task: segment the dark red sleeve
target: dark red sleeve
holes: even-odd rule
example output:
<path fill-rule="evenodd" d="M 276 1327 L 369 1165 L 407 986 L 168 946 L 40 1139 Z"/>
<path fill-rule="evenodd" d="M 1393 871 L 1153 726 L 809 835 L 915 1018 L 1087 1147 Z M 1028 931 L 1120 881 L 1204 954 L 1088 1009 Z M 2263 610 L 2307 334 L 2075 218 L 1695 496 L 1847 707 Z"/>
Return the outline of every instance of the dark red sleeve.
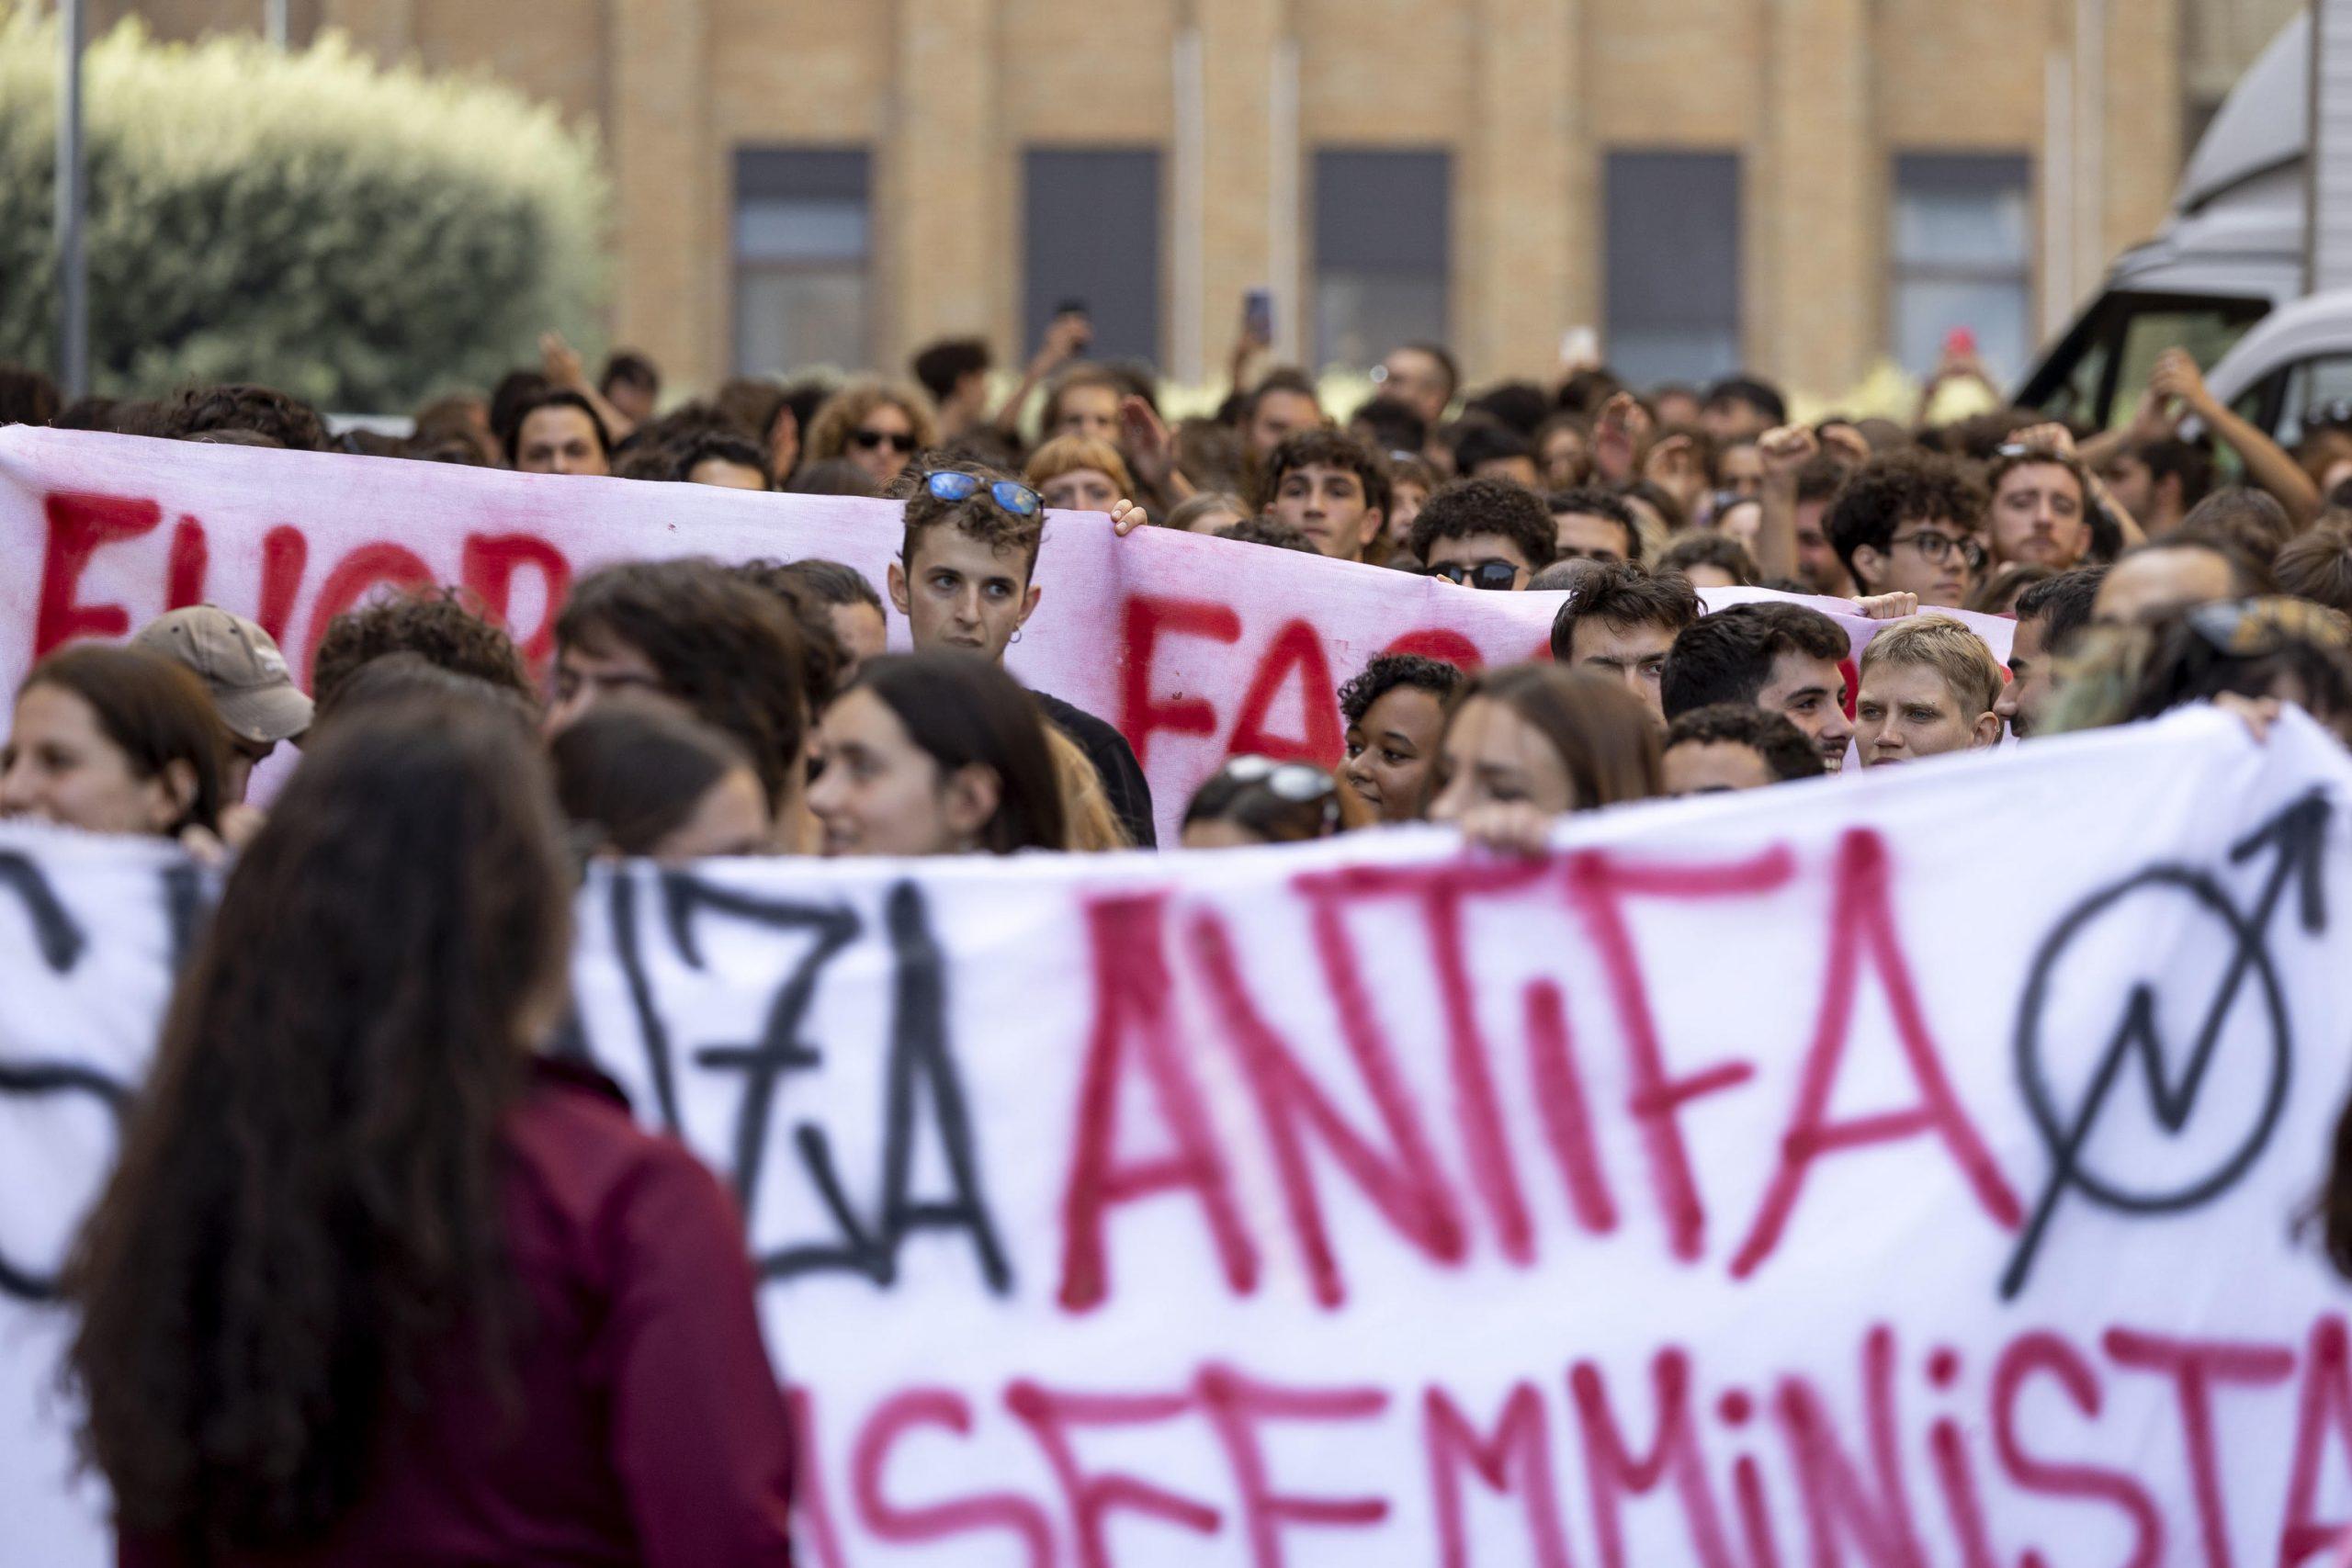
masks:
<path fill-rule="evenodd" d="M 614 1459 L 649 1568 L 790 1564 L 791 1442 L 786 1407 L 760 1335 L 745 1240 L 736 1207 L 714 1177 L 683 1147 L 664 1141 L 616 1193 L 600 1228 L 601 1270 L 614 1292 L 600 1359 L 612 1370 Z"/>

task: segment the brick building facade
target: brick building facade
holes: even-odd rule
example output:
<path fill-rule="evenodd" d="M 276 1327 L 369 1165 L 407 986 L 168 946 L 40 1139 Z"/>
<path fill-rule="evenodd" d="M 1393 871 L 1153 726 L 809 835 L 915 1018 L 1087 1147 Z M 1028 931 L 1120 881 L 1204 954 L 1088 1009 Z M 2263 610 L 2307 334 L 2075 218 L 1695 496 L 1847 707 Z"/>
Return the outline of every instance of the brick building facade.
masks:
<path fill-rule="evenodd" d="M 818 358 L 896 365 L 926 338 L 976 330 L 1017 353 L 1060 300 L 1087 299 L 1110 350 L 1148 355 L 1182 378 L 1216 374 L 1249 289 L 1272 289 L 1279 348 L 1307 362 L 1361 360 L 1405 334 L 1442 332 L 1479 377 L 1546 369 L 1567 330 L 1589 323 L 1632 374 L 1657 378 L 1740 359 L 1808 389 L 1847 387 L 1881 357 L 1929 358 L 1951 324 L 1968 323 L 1995 361 L 2017 357 L 2067 316 L 2118 248 L 2146 236 L 2164 215 L 2189 132 L 2290 6 L 2286 0 L 289 0 L 294 39 L 336 26 L 381 56 L 492 73 L 600 130 L 616 186 L 614 337 L 652 352 L 683 385 Z M 259 22 L 263 0 L 96 0 L 97 25 L 134 9 L 164 37 Z"/>

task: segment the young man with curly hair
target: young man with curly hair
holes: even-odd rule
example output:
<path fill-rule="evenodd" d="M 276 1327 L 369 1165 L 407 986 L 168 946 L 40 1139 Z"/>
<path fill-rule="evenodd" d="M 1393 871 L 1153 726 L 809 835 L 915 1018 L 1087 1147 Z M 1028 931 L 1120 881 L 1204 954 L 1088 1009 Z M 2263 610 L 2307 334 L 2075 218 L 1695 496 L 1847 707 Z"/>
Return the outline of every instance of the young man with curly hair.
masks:
<path fill-rule="evenodd" d="M 518 694 L 536 708 L 539 697 L 522 655 L 505 629 L 474 612 L 455 589 L 416 588 L 374 599 L 331 619 L 311 657 L 311 694 L 321 716 L 333 709 L 344 687 L 367 662 L 397 652 L 413 653 L 439 669 L 479 679 Z"/>
<path fill-rule="evenodd" d="M 1924 452 L 1904 452 L 1873 458 L 1848 479 L 1829 510 L 1826 525 L 1840 558 L 1862 594 L 1915 593 L 1925 607 L 1962 608 L 1984 567 L 1984 552 L 1976 538 L 1985 521 L 1986 495 L 1962 460 Z"/>
<path fill-rule="evenodd" d="M 1494 590 L 1524 591 L 1533 574 L 1551 562 L 1555 552 L 1552 519 L 1543 500 L 1521 486 L 1496 479 L 1464 479 L 1445 486 L 1430 496 L 1416 517 L 1409 548 L 1430 575 L 1442 576 L 1458 584 Z"/>

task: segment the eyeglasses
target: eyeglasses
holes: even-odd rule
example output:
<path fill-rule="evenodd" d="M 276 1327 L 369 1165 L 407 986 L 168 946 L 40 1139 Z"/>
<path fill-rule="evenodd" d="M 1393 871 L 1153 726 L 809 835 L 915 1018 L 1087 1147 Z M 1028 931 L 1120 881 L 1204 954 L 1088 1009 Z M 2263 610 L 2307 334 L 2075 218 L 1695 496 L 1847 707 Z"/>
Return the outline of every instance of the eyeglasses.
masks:
<path fill-rule="evenodd" d="M 2335 649 L 2352 648 L 2352 621 L 2337 611 L 2302 600 L 2282 596 L 2267 596 L 2204 604 L 2188 611 L 2185 619 L 2192 630 L 2217 651 L 2233 658 L 2258 659 L 2278 653 L 2290 642 L 2300 641 Z"/>
<path fill-rule="evenodd" d="M 972 498 L 985 484 L 991 498 L 1000 508 L 1015 516 L 1025 518 L 1040 515 L 1045 506 L 1037 491 L 1012 480 L 986 481 L 978 476 L 956 470 L 940 470 L 925 476 L 924 488 L 933 498 L 953 504 Z"/>
<path fill-rule="evenodd" d="M 861 429 L 854 432 L 850 439 L 860 450 L 872 451 L 887 446 L 901 455 L 910 455 L 916 448 L 915 437 L 910 434 Z"/>
<path fill-rule="evenodd" d="M 1942 565 L 1950 559 L 1954 550 L 1958 550 L 1971 571 L 1982 570 L 1985 561 L 1984 548 L 1974 540 L 1957 537 L 1932 530 L 1922 530 L 1913 534 L 1890 539 L 1890 548 L 1906 544 L 1911 545 L 1921 558 L 1930 565 Z"/>
<path fill-rule="evenodd" d="M 1442 578 L 1455 584 L 1487 591 L 1510 591 L 1516 586 L 1521 568 L 1515 563 L 1499 558 L 1490 558 L 1473 564 L 1449 562 L 1425 568 L 1423 575 Z"/>

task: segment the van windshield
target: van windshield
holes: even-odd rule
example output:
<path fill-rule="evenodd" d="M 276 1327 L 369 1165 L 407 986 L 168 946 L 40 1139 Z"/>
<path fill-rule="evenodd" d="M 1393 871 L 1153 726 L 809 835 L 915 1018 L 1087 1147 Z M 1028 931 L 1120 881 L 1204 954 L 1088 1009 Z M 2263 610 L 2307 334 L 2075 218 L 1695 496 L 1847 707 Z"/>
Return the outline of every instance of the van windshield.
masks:
<path fill-rule="evenodd" d="M 2020 406 L 2039 409 L 2051 415 L 2108 429 L 2127 423 L 2137 410 L 2156 358 L 2169 347 L 2185 347 L 2202 368 L 2211 368 L 2271 307 L 2267 299 L 2228 297 L 2115 293 L 2104 297 L 2084 314 L 2030 376 L 2016 400 Z"/>

